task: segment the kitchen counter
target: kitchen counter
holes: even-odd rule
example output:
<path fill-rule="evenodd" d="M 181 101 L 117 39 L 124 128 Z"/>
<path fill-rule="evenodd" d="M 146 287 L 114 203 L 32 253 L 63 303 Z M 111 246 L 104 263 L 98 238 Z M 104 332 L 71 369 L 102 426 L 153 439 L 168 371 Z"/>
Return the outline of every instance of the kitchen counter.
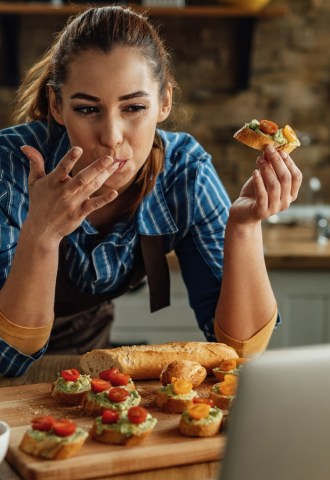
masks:
<path fill-rule="evenodd" d="M 330 240 L 325 244 L 318 243 L 315 237 L 315 232 L 312 226 L 294 225 L 271 225 L 265 224 L 263 228 L 265 261 L 269 270 L 290 269 L 290 270 L 309 269 L 325 270 L 330 269 Z"/>
<path fill-rule="evenodd" d="M 130 473 L 118 475 L 106 476 L 110 480 L 153 480 L 157 478 L 157 480 L 211 480 L 216 478 L 219 466 L 218 462 L 210 461 L 212 462 L 203 462 L 190 465 L 185 465 L 168 468 L 157 469 L 153 469 L 146 471 L 140 471 L 136 473 Z M 73 355 L 46 355 L 32 365 L 29 371 L 21 377 L 17 378 L 0 378 L 0 396 L 1 394 L 1 387 L 20 385 L 33 384 L 53 381 L 58 376 L 58 372 L 62 369 L 73 368 L 79 368 L 79 356 Z M 20 480 L 21 478 L 14 470 L 6 460 L 0 466 L 0 476 L 1 480 Z"/>

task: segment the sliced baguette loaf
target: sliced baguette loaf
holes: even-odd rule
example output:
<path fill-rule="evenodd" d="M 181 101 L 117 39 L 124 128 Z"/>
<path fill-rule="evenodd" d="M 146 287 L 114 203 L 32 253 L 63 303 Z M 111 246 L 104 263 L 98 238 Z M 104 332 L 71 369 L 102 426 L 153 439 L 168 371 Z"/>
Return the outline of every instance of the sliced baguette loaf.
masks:
<path fill-rule="evenodd" d="M 189 360 L 197 362 L 207 370 L 208 374 L 212 374 L 212 369 L 218 366 L 223 359 L 237 358 L 238 356 L 235 350 L 227 345 L 222 343 L 204 342 L 170 342 L 170 343 L 146 345 L 139 345 L 118 347 L 113 349 L 98 349 L 88 352 L 81 357 L 80 362 L 81 369 L 86 373 L 94 377 L 98 376 L 99 372 L 114 367 L 118 368 L 122 372 L 131 376 L 132 380 L 151 379 L 159 379 L 161 373 L 166 365 L 176 360 Z"/>

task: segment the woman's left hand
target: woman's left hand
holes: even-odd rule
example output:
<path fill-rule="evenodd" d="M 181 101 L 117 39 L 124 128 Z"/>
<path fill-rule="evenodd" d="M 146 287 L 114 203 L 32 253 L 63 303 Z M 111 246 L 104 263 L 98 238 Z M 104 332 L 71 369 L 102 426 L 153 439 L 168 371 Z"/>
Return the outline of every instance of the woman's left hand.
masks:
<path fill-rule="evenodd" d="M 265 219 L 274 214 L 287 209 L 294 200 L 296 200 L 302 181 L 302 174 L 289 155 L 284 152 L 279 153 L 271 146 L 267 146 L 264 152 L 257 160 L 257 164 L 258 170 L 253 171 L 253 174 L 245 184 L 242 189 L 239 197 L 233 204 L 230 211 L 230 216 L 233 221 L 242 224 L 254 223 Z"/>

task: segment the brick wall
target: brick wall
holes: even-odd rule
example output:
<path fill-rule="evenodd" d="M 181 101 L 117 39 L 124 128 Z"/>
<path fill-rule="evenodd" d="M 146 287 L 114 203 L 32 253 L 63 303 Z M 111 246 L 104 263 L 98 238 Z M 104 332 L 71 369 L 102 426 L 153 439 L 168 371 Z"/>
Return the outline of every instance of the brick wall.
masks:
<path fill-rule="evenodd" d="M 272 0 L 270 5 L 289 4 L 292 13 L 284 17 L 257 19 L 255 23 L 250 62 L 248 85 L 241 89 L 239 68 L 242 63 L 240 58 L 245 40 L 243 32 L 247 22 L 241 19 L 178 17 L 153 19 L 160 24 L 160 30 L 172 52 L 176 76 L 182 91 L 181 106 L 176 115 L 176 129 L 190 131 L 213 156 L 215 165 L 232 199 L 236 197 L 242 184 L 254 169 L 257 152 L 233 141 L 232 135 L 244 122 L 254 118 L 269 118 L 280 124 L 289 123 L 299 134 L 304 146 L 295 151 L 293 156 L 304 173 L 304 182 L 298 203 L 308 203 L 311 198 L 308 185 L 310 177 L 319 177 L 323 185 L 316 200 L 330 204 L 330 118 L 329 103 L 330 81 L 330 2 L 326 0 L 292 0 L 287 2 Z M 47 47 L 55 31 L 61 28 L 64 17 L 31 17 L 22 18 L 20 38 L 20 69 L 23 73 Z M 0 86 L 0 128 L 10 124 L 11 103 L 16 95 L 13 88 Z"/>

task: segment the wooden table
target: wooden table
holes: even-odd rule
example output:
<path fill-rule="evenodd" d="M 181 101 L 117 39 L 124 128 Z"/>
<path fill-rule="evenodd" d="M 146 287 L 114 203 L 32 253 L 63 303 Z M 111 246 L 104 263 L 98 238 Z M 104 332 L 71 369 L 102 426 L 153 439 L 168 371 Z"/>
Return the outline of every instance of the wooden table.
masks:
<path fill-rule="evenodd" d="M 206 462 L 197 464 L 148 471 L 108 477 L 108 480 L 186 480 L 211 480 L 216 479 L 219 467 L 218 462 Z M 79 367 L 79 356 L 73 355 L 46 355 L 33 364 L 29 371 L 21 377 L 17 378 L 0 378 L 0 396 L 1 394 L 1 387 L 49 382 L 56 378 L 60 369 Z M 0 480 L 18 480 L 21 478 L 5 460 L 0 466 Z"/>

